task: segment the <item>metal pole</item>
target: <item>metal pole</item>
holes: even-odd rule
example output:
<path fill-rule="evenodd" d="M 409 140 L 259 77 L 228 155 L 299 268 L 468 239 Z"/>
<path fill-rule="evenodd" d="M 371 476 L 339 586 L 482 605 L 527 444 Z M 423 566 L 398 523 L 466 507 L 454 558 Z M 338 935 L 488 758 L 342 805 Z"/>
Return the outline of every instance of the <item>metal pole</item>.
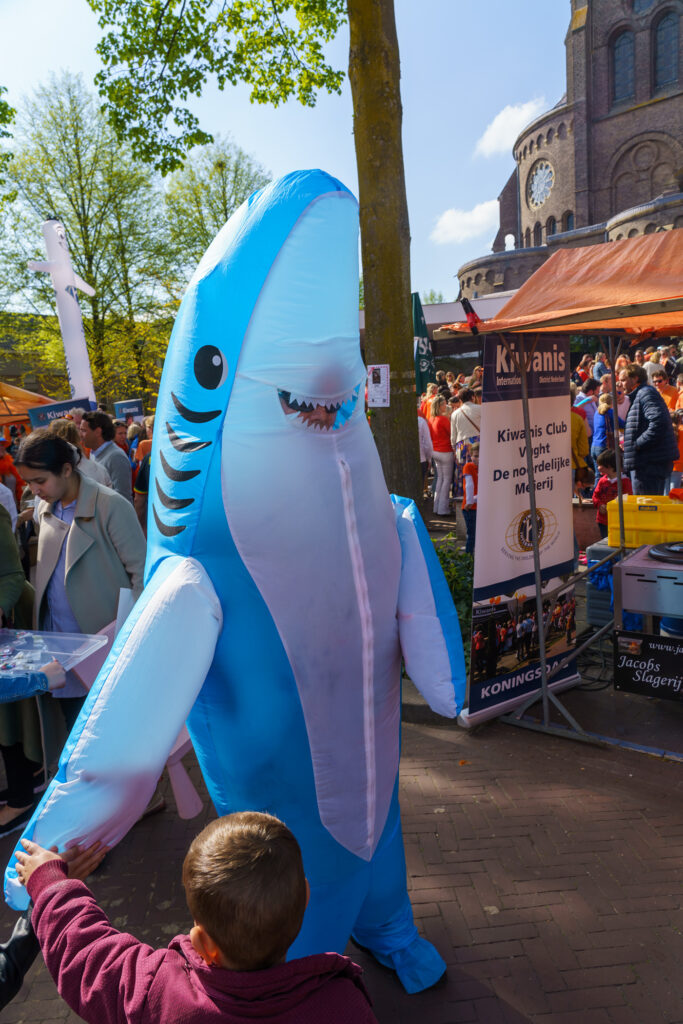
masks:
<path fill-rule="evenodd" d="M 543 602 L 535 488 L 535 478 L 533 460 L 527 374 L 527 360 L 525 354 L 524 335 L 520 334 L 518 342 L 519 348 L 519 361 L 523 417 L 525 434 L 528 488 L 531 521 L 537 620 L 544 726 L 549 726 L 549 709 L 545 630 L 543 626 Z M 529 357 L 529 365 L 535 346 L 533 344 Z"/>
<path fill-rule="evenodd" d="M 615 361 L 621 351 L 622 343 L 621 338 L 615 353 L 614 348 L 614 338 L 610 335 L 608 340 L 609 350 L 609 358 L 611 369 L 611 383 L 613 422 L 615 442 L 615 468 L 617 476 L 617 493 L 619 520 L 620 548 L 623 556 L 625 545 L 625 531 L 623 501 L 622 472 L 622 457 L 619 442 L 618 413 L 618 397 L 616 389 L 616 378 Z"/>

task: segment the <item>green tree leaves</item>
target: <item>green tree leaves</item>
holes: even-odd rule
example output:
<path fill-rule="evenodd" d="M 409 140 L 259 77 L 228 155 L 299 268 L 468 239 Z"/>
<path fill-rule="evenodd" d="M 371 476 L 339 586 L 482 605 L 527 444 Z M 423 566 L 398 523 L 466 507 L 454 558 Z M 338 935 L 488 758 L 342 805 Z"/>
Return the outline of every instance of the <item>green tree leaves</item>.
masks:
<path fill-rule="evenodd" d="M 11 133 L 10 128 L 15 118 L 15 111 L 6 101 L 2 99 L 2 95 L 7 92 L 5 87 L 0 86 L 0 139 L 11 138 Z M 11 153 L 7 150 L 0 149 L 0 188 L 5 184 L 5 173 L 11 157 Z M 2 205 L 2 200 L 0 197 L 0 209 Z"/>
<path fill-rule="evenodd" d="M 422 293 L 422 304 L 432 304 L 443 303 L 444 300 L 442 292 L 431 289 Z"/>
<path fill-rule="evenodd" d="M 270 178 L 267 172 L 245 152 L 229 140 L 218 138 L 215 142 L 194 150 L 183 169 L 171 174 L 165 184 L 165 203 L 169 232 L 174 244 L 179 265 L 187 267 L 189 276 L 216 234 L 240 205 L 255 191 L 267 184 Z"/>
<path fill-rule="evenodd" d="M 208 78 L 213 78 L 221 90 L 240 81 L 249 84 L 252 102 L 278 104 L 294 96 L 305 105 L 313 106 L 318 89 L 340 92 L 344 73 L 327 65 L 322 48 L 335 34 L 345 18 L 345 0 L 150 0 L 88 0 L 105 32 L 97 49 L 104 66 L 96 80 L 110 121 L 120 138 L 128 139 L 136 156 L 154 163 L 163 174 L 181 167 L 190 148 L 213 141 L 212 136 L 200 128 L 196 115 L 186 106 L 189 97 L 199 96 Z"/>
<path fill-rule="evenodd" d="M 194 149 L 184 169 L 163 182 L 151 166 L 133 158 L 130 145 L 121 144 L 80 78 L 65 74 L 40 87 L 24 105 L 17 120 L 15 156 L 7 170 L 13 196 L 0 226 L 0 306 L 9 312 L 3 319 L 8 338 L 14 322 L 14 354 L 22 358 L 49 395 L 63 389 L 64 359 L 49 275 L 30 273 L 26 260 L 44 258 L 41 222 L 56 216 L 65 224 L 74 271 L 95 288 L 95 297 L 79 296 L 96 391 L 102 401 L 141 396 L 149 407 L 154 406 L 165 352 L 182 291 L 209 243 L 237 207 L 269 178 L 261 166 L 229 140 Z M 10 309 L 30 316 L 12 321 Z"/>
<path fill-rule="evenodd" d="M 94 298 L 79 296 L 97 394 L 106 399 L 127 391 L 152 397 L 158 381 L 158 348 L 149 359 L 141 345 L 132 366 L 129 356 L 135 349 L 138 319 L 170 319 L 168 284 L 173 275 L 164 244 L 164 222 L 160 191 L 153 172 L 132 158 L 128 148 L 121 145 L 80 78 L 66 74 L 37 89 L 18 114 L 13 159 L 6 172 L 16 197 L 6 212 L 3 228 L 4 304 L 36 313 L 52 313 L 53 295 L 49 278 L 27 271 L 26 259 L 44 258 L 40 226 L 43 220 L 56 216 L 65 224 L 74 271 L 95 288 Z"/>

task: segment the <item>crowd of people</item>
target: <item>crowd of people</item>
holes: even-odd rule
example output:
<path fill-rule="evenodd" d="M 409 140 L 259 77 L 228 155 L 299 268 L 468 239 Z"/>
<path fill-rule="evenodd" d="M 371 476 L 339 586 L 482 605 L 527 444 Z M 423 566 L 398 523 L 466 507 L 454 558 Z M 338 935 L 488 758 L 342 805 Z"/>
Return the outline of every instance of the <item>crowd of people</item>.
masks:
<path fill-rule="evenodd" d="M 591 498 L 596 508 L 596 519 L 601 536 L 607 536 L 607 505 L 618 493 L 615 450 L 618 446 L 622 454 L 622 493 L 641 495 L 667 495 L 673 490 L 680 488 L 683 471 L 683 343 L 635 350 L 631 361 L 626 355 L 618 355 L 614 367 L 609 366 L 606 355 L 600 351 L 594 358 L 585 354 L 572 374 L 572 408 L 571 417 L 572 465 L 576 486 L 580 494 Z M 618 408 L 613 408 L 613 374 Z"/>
<path fill-rule="evenodd" d="M 574 491 L 595 503 L 596 519 L 601 536 L 607 536 L 607 504 L 617 496 L 615 447 L 621 448 L 623 469 L 622 488 L 624 494 L 664 495 L 681 486 L 683 475 L 683 342 L 635 350 L 631 355 L 619 354 L 612 368 L 604 351 L 583 354 L 571 375 L 571 454 Z M 483 368 L 477 365 L 469 377 L 439 370 L 418 401 L 418 422 L 424 499 L 433 497 L 433 513 L 440 518 L 452 518 L 460 501 L 467 534 L 466 551 L 473 553 L 476 524 Z M 613 408 L 613 378 L 618 404 Z"/>
<path fill-rule="evenodd" d="M 434 496 L 434 514 L 440 517 L 455 517 L 457 501 L 462 501 L 462 511 L 467 533 L 466 552 L 473 554 L 475 541 L 478 486 L 479 441 L 480 437 L 483 367 L 477 365 L 469 377 L 439 370 L 436 374 L 436 381 L 428 385 L 418 404 L 418 419 L 421 464 L 424 496 Z M 428 477 L 430 466 L 434 469 L 430 485 Z"/>
<path fill-rule="evenodd" d="M 0 547 L 3 553 L 0 580 L 0 612 L 4 626 L 62 633 L 97 633 L 116 619 L 120 589 L 132 590 L 134 598 L 142 592 L 146 545 L 144 535 L 153 416 L 138 424 L 113 420 L 104 410 L 88 411 L 74 407 L 67 416 L 29 434 L 19 428 L 7 433 L 0 470 Z M 53 764 L 87 694 L 76 670 L 65 673 L 50 663 L 42 674 L 54 699 L 47 694 L 0 704 L 0 752 L 5 766 L 6 788 L 0 794 L 0 836 L 21 828 L 30 817 L 47 780 L 48 765 Z"/>

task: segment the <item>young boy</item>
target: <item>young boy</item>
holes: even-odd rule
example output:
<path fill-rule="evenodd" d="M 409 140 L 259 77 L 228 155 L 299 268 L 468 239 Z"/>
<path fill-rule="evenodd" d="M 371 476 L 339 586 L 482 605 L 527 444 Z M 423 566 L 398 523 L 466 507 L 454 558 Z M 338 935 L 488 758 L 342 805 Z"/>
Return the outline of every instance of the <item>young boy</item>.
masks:
<path fill-rule="evenodd" d="M 606 538 L 608 531 L 607 525 L 608 521 L 606 505 L 617 496 L 618 490 L 617 485 L 615 453 L 611 450 L 605 450 L 597 456 L 597 465 L 600 476 L 593 492 L 592 500 L 597 509 L 596 520 L 601 538 Z M 630 479 L 622 474 L 622 490 L 624 494 L 632 494 L 632 488 Z"/>
<path fill-rule="evenodd" d="M 17 854 L 19 875 L 34 902 L 33 923 L 47 965 L 64 1000 L 83 1019 L 94 1024 L 127 1021 L 160 1024 L 235 1024 L 257 1020 L 289 1024 L 377 1024 L 357 966 L 345 957 L 327 952 L 285 962 L 286 954 L 301 926 L 309 895 L 300 850 L 294 835 L 275 816 L 245 811 L 214 820 L 193 840 L 184 862 L 182 876 L 189 909 L 195 923 L 189 934 L 175 937 L 167 949 L 156 950 L 113 928 L 84 884 L 66 879 L 66 869 L 57 856 L 28 841 L 22 841 L 26 852 Z"/>

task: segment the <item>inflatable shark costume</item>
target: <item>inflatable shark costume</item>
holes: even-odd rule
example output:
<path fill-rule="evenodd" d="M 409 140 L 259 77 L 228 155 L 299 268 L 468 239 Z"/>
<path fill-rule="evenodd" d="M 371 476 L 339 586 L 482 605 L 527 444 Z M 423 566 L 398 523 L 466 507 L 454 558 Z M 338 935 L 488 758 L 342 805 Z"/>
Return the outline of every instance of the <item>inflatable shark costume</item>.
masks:
<path fill-rule="evenodd" d="M 350 935 L 397 972 L 408 992 L 432 985 L 446 968 L 441 956 L 416 931 L 408 898 L 398 801 L 401 661 L 434 710 L 452 718 L 463 707 L 465 671 L 457 616 L 431 541 L 413 502 L 389 497 L 363 405 L 365 373 L 358 340 L 358 209 L 351 192 L 322 171 L 293 172 L 252 196 L 222 229 L 203 258 L 182 301 L 166 358 L 156 415 L 146 587 L 118 637 L 63 751 L 58 771 L 23 835 L 43 845 L 118 841 L 142 813 L 185 719 L 217 814 L 243 809 L 271 811 L 288 823 L 301 845 L 312 897 L 291 956 L 344 949 Z M 12 860 L 5 875 L 6 897 L 16 909 L 27 902 Z"/>

